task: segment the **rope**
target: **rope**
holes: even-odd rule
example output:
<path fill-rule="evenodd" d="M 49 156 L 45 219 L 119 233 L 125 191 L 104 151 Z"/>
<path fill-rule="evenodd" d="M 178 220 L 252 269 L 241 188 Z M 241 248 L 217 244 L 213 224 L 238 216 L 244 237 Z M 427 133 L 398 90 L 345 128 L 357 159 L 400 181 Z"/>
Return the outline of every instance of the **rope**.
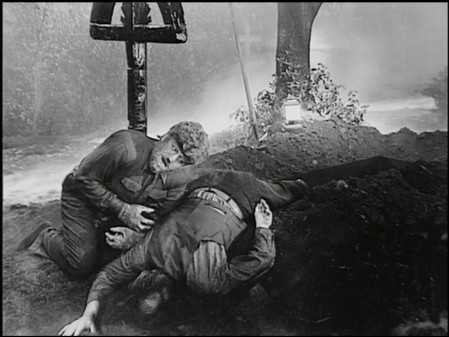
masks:
<path fill-rule="evenodd" d="M 231 2 L 229 2 L 229 6 L 231 15 L 232 27 L 233 25 L 234 38 L 239 59 L 245 90 L 247 100 L 249 109 L 250 120 L 253 128 L 254 134 L 258 142 L 260 138 L 259 133 L 257 127 L 257 121 L 256 116 L 252 102 L 251 95 L 245 70 L 243 62 L 242 55 L 239 44 L 234 15 L 233 7 Z"/>

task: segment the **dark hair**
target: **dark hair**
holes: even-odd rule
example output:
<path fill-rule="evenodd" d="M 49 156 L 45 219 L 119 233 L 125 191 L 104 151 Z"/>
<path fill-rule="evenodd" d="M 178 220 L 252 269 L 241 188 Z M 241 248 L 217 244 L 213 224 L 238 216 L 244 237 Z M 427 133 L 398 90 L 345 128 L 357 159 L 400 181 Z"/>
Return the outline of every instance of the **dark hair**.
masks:
<path fill-rule="evenodd" d="M 142 271 L 138 277 L 129 285 L 129 289 L 136 295 L 141 296 L 150 292 L 155 291 L 160 291 L 166 287 L 171 287 L 175 284 L 173 280 L 168 274 L 161 270 L 154 269 L 150 271 L 146 270 Z"/>
<path fill-rule="evenodd" d="M 172 137 L 176 140 L 183 152 L 189 164 L 194 164 L 202 162 L 208 155 L 209 147 L 209 141 L 207 133 L 203 129 L 202 125 L 196 122 L 188 121 L 184 121 L 173 125 L 164 136 L 167 135 Z"/>

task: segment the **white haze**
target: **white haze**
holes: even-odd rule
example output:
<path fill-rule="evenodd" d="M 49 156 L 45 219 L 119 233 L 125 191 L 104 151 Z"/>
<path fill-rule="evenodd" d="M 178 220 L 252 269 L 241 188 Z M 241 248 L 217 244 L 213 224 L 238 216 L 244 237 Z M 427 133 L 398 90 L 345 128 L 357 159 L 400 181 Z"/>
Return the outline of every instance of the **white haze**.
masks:
<path fill-rule="evenodd" d="M 418 90 L 447 65 L 447 3 L 339 3 L 323 3 L 314 23 L 311 41 L 311 67 L 321 62 L 329 69 L 333 81 L 344 86 L 343 95 L 349 90 L 357 90 L 361 104 L 371 105 L 365 117 L 368 124 L 377 127 L 383 134 L 396 131 L 403 127 L 408 127 L 416 132 L 440 130 L 447 130 L 447 126 L 439 124 L 436 114 L 428 110 L 436 108 L 433 100 L 420 96 Z M 149 125 L 149 134 L 159 134 L 181 119 L 192 119 L 202 123 L 208 132 L 213 133 L 224 129 L 233 123 L 229 115 L 241 106 L 247 106 L 242 76 L 238 63 L 237 52 L 234 47 L 225 57 L 235 58 L 235 66 L 224 74 L 211 79 L 202 95 L 201 105 L 192 106 L 167 107 L 167 112 L 150 117 L 152 121 Z M 258 7 L 257 13 L 274 34 L 264 37 L 261 46 L 253 44 L 249 58 L 244 58 L 244 64 L 247 70 L 251 96 L 255 97 L 260 90 L 267 89 L 275 70 L 277 3 L 235 3 L 234 7 L 237 14 L 238 25 Z M 210 6 L 222 6 L 222 15 L 229 17 L 229 25 L 221 28 L 233 32 L 227 4 L 209 3 L 201 3 L 206 9 Z M 184 3 L 187 23 L 189 15 L 190 3 Z M 334 13 L 334 6 L 339 6 L 338 15 Z M 188 27 L 194 33 L 198 27 Z"/>
<path fill-rule="evenodd" d="M 425 83 L 447 64 L 447 3 L 343 3 L 338 15 L 331 15 L 333 3 L 324 3 L 314 23 L 311 42 L 311 66 L 321 62 L 327 66 L 335 82 L 359 91 L 361 103 L 371 104 L 365 119 L 367 123 L 378 128 L 383 133 L 394 132 L 405 126 L 417 132 L 438 130 L 447 130 L 447 126 L 439 124 L 432 110 L 435 106 L 433 100 L 416 95 L 416 87 Z M 209 133 L 220 131 L 231 125 L 230 114 L 241 106 L 247 106 L 244 86 L 234 45 L 227 55 L 222 56 L 234 58 L 233 66 L 210 80 L 201 96 L 200 104 L 196 106 L 170 106 L 168 112 L 156 114 L 149 108 L 148 128 L 151 135 L 162 134 L 173 124 L 181 120 L 196 120 L 202 123 Z M 3 177 L 3 200 L 5 204 L 35 201 L 42 202 L 59 197 L 62 179 L 86 153 L 73 153 L 72 157 L 63 161 L 51 157 L 44 163 L 37 164 Z M 252 98 L 268 86 L 275 71 L 276 25 L 277 18 L 276 3 L 235 3 L 234 7 L 240 21 L 254 8 L 259 7 L 264 22 L 272 33 L 264 37 L 262 45 L 252 51 L 245 61 Z M 189 33 L 189 44 L 198 33 L 207 32 L 207 27 L 189 26 L 189 20 L 194 14 L 192 10 L 203 5 L 206 13 L 209 6 L 221 6 L 221 15 L 227 16 L 228 25 L 221 28 L 233 33 L 227 3 L 183 3 Z M 364 11 L 373 14 L 370 20 L 359 21 L 355 20 Z M 119 125 L 126 128 L 126 113 Z M 104 139 L 97 134 L 94 145 Z M 149 91 L 151 88 L 151 69 L 149 69 Z M 392 13 L 387 16 L 381 13 Z"/>

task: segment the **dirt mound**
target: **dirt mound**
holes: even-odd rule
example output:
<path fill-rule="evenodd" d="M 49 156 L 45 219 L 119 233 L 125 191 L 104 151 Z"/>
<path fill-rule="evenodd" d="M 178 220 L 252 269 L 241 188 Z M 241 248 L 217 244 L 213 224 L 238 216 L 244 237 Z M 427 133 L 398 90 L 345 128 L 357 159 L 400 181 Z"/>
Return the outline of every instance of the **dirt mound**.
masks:
<path fill-rule="evenodd" d="M 305 121 L 292 129 L 282 127 L 273 132 L 263 141 L 259 145 L 258 150 L 242 146 L 212 156 L 203 165 L 208 166 L 250 171 L 263 177 L 293 176 L 313 170 L 367 158 L 379 156 L 411 161 L 422 160 L 431 161 L 447 159 L 447 132 L 426 132 L 418 134 L 406 128 L 401 129 L 397 132 L 386 135 L 381 134 L 378 130 L 372 127 L 350 125 L 338 120 L 333 119 L 325 121 Z"/>
<path fill-rule="evenodd" d="M 240 146 L 212 155 L 202 166 L 248 171 L 260 177 L 273 180 L 291 178 L 337 165 L 381 155 L 414 163 L 386 171 L 381 167 L 370 175 L 346 178 L 342 180 L 330 178 L 315 185 L 309 198 L 304 202 L 297 202 L 275 214 L 277 256 L 275 266 L 261 282 L 261 291 L 250 287 L 241 289 L 221 299 L 201 299 L 181 288 L 171 304 L 156 317 L 150 320 L 139 317 L 130 305 L 120 300 L 120 293 L 113 296 L 102 321 L 103 333 L 114 335 L 212 335 L 286 335 L 353 334 L 370 335 L 394 333 L 394 328 L 406 321 L 414 322 L 432 319 L 437 330 L 442 326 L 438 319 L 447 309 L 447 132 L 417 134 L 407 129 L 383 136 L 375 128 L 350 126 L 332 121 L 303 123 L 301 128 L 272 132 L 257 148 Z M 12 251 L 21 234 L 28 231 L 42 218 L 59 222 L 59 203 L 53 202 L 42 205 L 16 205 L 4 210 L 3 239 L 4 266 L 3 321 L 4 332 L 15 334 L 32 331 L 52 334 L 79 314 L 91 280 L 77 281 L 69 280 L 52 264 Z M 69 302 L 75 307 L 66 312 L 70 317 L 61 317 L 55 314 L 63 311 Z"/>
<path fill-rule="evenodd" d="M 267 289 L 273 289 L 279 310 L 283 310 L 294 319 L 312 322 L 327 320 L 334 330 L 351 330 L 363 333 L 386 334 L 404 318 L 414 319 L 420 311 L 435 318 L 447 308 L 447 164 L 420 162 L 401 172 L 394 169 L 364 178 L 351 178 L 343 182 L 332 181 L 315 187 L 310 197 L 311 207 L 303 211 L 294 205 L 282 211 L 279 217 L 277 242 L 278 256 Z M 424 164 L 427 170 L 419 170 Z"/>

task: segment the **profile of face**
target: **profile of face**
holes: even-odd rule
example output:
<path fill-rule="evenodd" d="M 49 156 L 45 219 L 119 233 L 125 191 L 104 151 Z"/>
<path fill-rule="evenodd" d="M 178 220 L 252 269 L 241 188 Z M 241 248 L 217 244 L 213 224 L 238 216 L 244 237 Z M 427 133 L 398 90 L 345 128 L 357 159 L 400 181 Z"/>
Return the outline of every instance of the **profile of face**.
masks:
<path fill-rule="evenodd" d="M 178 169 L 186 165 L 187 161 L 179 145 L 175 139 L 171 136 L 165 135 L 154 147 L 152 153 L 150 157 L 150 161 L 149 165 L 151 170 L 155 173 L 159 173 Z"/>

